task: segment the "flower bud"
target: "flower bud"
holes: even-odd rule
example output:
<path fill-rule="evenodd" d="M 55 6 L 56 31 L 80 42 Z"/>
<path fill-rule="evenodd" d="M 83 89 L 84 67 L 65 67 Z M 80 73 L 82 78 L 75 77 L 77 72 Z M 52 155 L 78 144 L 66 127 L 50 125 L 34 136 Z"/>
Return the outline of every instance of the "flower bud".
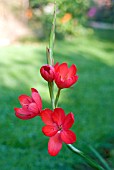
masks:
<path fill-rule="evenodd" d="M 43 66 L 42 66 L 40 70 L 40 72 L 42 76 L 46 81 L 51 82 L 55 79 L 55 70 L 53 66 L 47 64 Z"/>

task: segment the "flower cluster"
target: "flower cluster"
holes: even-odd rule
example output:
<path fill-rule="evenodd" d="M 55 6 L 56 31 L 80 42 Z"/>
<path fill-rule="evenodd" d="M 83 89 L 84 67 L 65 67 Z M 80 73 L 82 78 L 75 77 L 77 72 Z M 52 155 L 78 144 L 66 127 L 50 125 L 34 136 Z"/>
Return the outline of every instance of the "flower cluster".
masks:
<path fill-rule="evenodd" d="M 48 82 L 48 86 L 51 100 L 52 110 L 48 108 L 42 109 L 42 100 L 39 93 L 35 88 L 31 88 L 31 96 L 26 95 L 24 94 L 19 96 L 19 100 L 22 107 L 20 108 L 14 108 L 15 112 L 15 115 L 19 118 L 23 120 L 26 120 L 39 116 L 44 124 L 45 124 L 42 128 L 42 133 L 50 138 L 48 144 L 48 152 L 51 156 L 55 156 L 60 152 L 63 143 L 67 144 L 68 148 L 86 160 L 89 165 L 94 168 L 100 170 L 105 170 L 102 167 L 92 160 L 86 155 L 84 153 L 73 146 L 72 145 L 76 140 L 76 136 L 74 132 L 70 129 L 74 123 L 74 116 L 72 112 L 66 115 L 64 110 L 61 108 L 57 107 L 60 94 L 60 91 L 65 88 L 69 88 L 76 83 L 78 79 L 77 70 L 76 66 L 73 63 L 70 68 L 69 68 L 67 63 L 63 63 L 61 64 L 57 63 L 54 65 L 53 51 L 55 35 L 56 15 L 56 2 L 55 0 L 54 11 L 53 20 L 51 32 L 50 34 L 49 45 L 46 49 L 47 64 L 43 65 L 40 69 L 41 76 Z M 102 158 L 100 155 L 101 158 L 99 158 L 106 168 L 106 169 L 110 169 L 110 168 L 107 164 Z M 55 98 L 54 91 L 54 84 L 56 84 L 58 91 Z M 70 16 L 66 15 L 68 16 L 66 17 L 72 17 Z"/>
<path fill-rule="evenodd" d="M 53 68 L 50 64 L 49 66 L 48 64 L 41 67 L 40 72 L 42 76 L 46 81 L 51 82 L 54 80 L 56 84 L 59 89 L 68 88 L 74 84 L 75 84 L 78 79 L 78 75 L 77 77 L 76 72 L 77 71 L 76 66 L 73 64 L 69 69 L 67 63 L 61 63 L 63 64 L 56 63 L 54 67 Z"/>
<path fill-rule="evenodd" d="M 23 108 L 14 108 L 15 111 L 15 115 L 19 118 L 23 120 L 27 120 L 33 118 L 36 116 L 42 117 L 41 118 L 45 125 L 42 129 L 43 134 L 49 137 L 50 137 L 48 144 L 48 151 L 51 156 L 55 156 L 58 154 L 62 147 L 62 143 L 71 144 L 75 142 L 76 140 L 76 136 L 74 132 L 70 130 L 74 122 L 74 116 L 72 112 L 66 115 L 64 110 L 61 108 L 56 108 L 56 104 L 52 111 L 51 110 L 47 108 L 43 110 L 42 109 L 42 100 L 38 92 L 35 88 L 31 88 L 31 93 L 32 91 L 31 97 L 24 94 L 19 96 L 19 100 L 22 107 Z M 76 66 L 73 64 L 69 69 L 67 63 L 61 63 L 63 64 L 56 63 L 54 66 L 47 64 L 41 67 L 40 72 L 43 78 L 49 83 L 54 83 L 58 86 L 57 87 L 59 90 L 70 87 L 77 82 L 78 78 L 76 74 L 77 70 Z"/>

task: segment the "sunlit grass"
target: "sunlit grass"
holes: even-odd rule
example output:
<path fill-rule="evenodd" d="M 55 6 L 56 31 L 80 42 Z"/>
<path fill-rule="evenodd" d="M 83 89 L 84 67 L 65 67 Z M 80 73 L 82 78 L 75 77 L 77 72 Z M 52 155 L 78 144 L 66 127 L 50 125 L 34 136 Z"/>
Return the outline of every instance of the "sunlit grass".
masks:
<path fill-rule="evenodd" d="M 18 170 L 22 169 L 34 170 L 39 169 L 43 170 L 47 169 L 60 170 L 87 169 L 87 167 L 79 166 L 77 165 L 80 160 L 64 146 L 58 157 L 50 157 L 47 152 L 47 146 L 48 138 L 42 135 L 41 131 L 42 123 L 39 117 L 33 119 L 28 121 L 23 121 L 16 118 L 14 114 L 13 108 L 20 106 L 18 99 L 17 99 L 19 95 L 24 93 L 29 95 L 31 86 L 38 89 L 43 99 L 43 108 L 47 107 L 51 108 L 47 86 L 47 84 L 40 76 L 39 70 L 42 65 L 46 63 L 45 54 L 45 44 L 22 44 L 18 45 L 14 45 L 0 48 L 0 121 L 0 131 L 1 129 L 0 138 L 1 159 L 0 164 L 1 170 Z M 77 65 L 78 70 L 79 80 L 76 85 L 67 90 L 67 89 L 62 90 L 60 99 L 59 106 L 64 108 L 66 113 L 72 112 L 74 113 L 76 122 L 72 129 L 77 133 L 77 141 L 74 145 L 87 152 L 89 152 L 87 147 L 88 143 L 100 150 L 103 156 L 107 156 L 103 148 L 107 149 L 110 155 L 108 160 L 110 165 L 112 166 L 113 157 L 114 137 L 113 128 L 114 120 L 114 116 L 113 112 L 114 108 L 113 102 L 114 90 L 114 49 L 113 42 L 93 35 L 88 37 L 78 37 L 75 39 L 64 41 L 56 41 L 55 50 L 55 61 L 64 62 L 68 62 L 69 67 L 73 63 Z"/>

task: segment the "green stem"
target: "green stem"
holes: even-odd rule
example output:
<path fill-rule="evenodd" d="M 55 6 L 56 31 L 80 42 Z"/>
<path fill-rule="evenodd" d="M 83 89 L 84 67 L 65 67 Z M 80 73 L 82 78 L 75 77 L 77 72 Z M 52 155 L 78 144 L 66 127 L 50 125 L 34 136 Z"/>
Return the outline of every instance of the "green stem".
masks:
<path fill-rule="evenodd" d="M 52 93 L 51 92 L 52 95 L 51 100 L 53 111 L 55 109 L 55 105 L 54 94 L 54 84 L 55 83 L 51 82 L 51 87 Z"/>
<path fill-rule="evenodd" d="M 48 85 L 50 97 L 50 100 L 52 95 L 51 92 L 51 86 L 50 82 L 48 82 Z"/>
<path fill-rule="evenodd" d="M 55 36 L 55 32 L 56 18 L 56 2 L 55 0 L 54 7 L 54 12 L 53 16 L 52 27 L 50 35 L 49 46 L 50 60 L 51 65 L 53 65 L 54 60 L 53 57 L 53 52 L 54 44 Z"/>
<path fill-rule="evenodd" d="M 52 108 L 54 111 L 55 107 L 54 94 L 54 83 L 52 82 L 48 82 L 48 84 L 50 96 Z"/>
<path fill-rule="evenodd" d="M 49 49 L 50 48 L 46 47 L 46 52 L 47 64 L 51 65 L 51 62 Z"/>
<path fill-rule="evenodd" d="M 55 101 L 55 109 L 57 107 L 60 94 L 61 89 L 58 89 L 58 90 Z"/>
<path fill-rule="evenodd" d="M 73 145 L 69 144 L 67 145 L 70 150 L 72 150 L 72 151 L 80 156 L 85 159 L 90 166 L 97 170 L 106 170 L 104 168 L 99 165 L 89 157 L 86 155 L 81 151 L 74 147 Z"/>
<path fill-rule="evenodd" d="M 111 169 L 107 163 L 103 158 L 93 147 L 89 145 L 90 150 L 92 151 L 102 164 L 102 166 L 103 164 L 106 169 L 107 170 L 111 170 Z"/>
<path fill-rule="evenodd" d="M 54 65 L 53 52 L 54 43 L 55 37 L 55 32 L 56 18 L 56 2 L 55 0 L 54 8 L 54 12 L 53 16 L 52 27 L 50 35 L 49 44 L 49 48 L 46 48 L 47 63 L 51 65 Z M 54 93 L 54 83 L 52 82 L 48 82 L 48 86 L 51 100 L 52 108 L 54 109 L 55 108 Z"/>

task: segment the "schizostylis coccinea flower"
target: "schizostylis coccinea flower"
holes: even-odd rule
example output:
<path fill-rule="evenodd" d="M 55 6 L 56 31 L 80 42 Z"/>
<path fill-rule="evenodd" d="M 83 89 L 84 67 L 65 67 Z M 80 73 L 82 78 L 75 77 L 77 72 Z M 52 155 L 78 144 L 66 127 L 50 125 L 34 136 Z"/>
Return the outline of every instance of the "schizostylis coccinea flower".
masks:
<path fill-rule="evenodd" d="M 48 151 L 51 156 L 56 156 L 58 154 L 62 147 L 62 143 L 71 144 L 75 142 L 76 141 L 76 137 L 75 133 L 70 130 L 69 130 L 72 126 L 74 122 L 74 117 L 73 113 L 69 113 L 68 115 L 65 115 L 65 113 L 63 109 L 61 108 L 57 108 L 53 110 L 55 111 L 49 110 L 51 109 L 46 109 L 42 111 L 41 112 L 41 116 L 42 120 L 46 125 L 42 128 L 42 132 L 47 136 L 50 137 L 48 145 Z"/>
<path fill-rule="evenodd" d="M 67 63 L 61 63 L 63 64 L 56 63 L 54 67 L 55 69 L 55 82 L 57 86 L 59 89 L 68 88 L 70 87 L 77 82 L 78 78 L 78 75 L 76 75 L 77 69 L 75 65 L 73 63 L 69 69 Z"/>
<path fill-rule="evenodd" d="M 31 91 L 32 93 L 31 97 L 24 94 L 19 96 L 19 100 L 21 105 L 22 105 L 22 108 L 14 108 L 15 112 L 15 115 L 19 118 L 25 120 L 30 119 L 36 116 L 40 115 L 40 111 L 42 110 L 42 101 L 40 96 L 38 92 L 35 88 L 31 88 Z"/>

